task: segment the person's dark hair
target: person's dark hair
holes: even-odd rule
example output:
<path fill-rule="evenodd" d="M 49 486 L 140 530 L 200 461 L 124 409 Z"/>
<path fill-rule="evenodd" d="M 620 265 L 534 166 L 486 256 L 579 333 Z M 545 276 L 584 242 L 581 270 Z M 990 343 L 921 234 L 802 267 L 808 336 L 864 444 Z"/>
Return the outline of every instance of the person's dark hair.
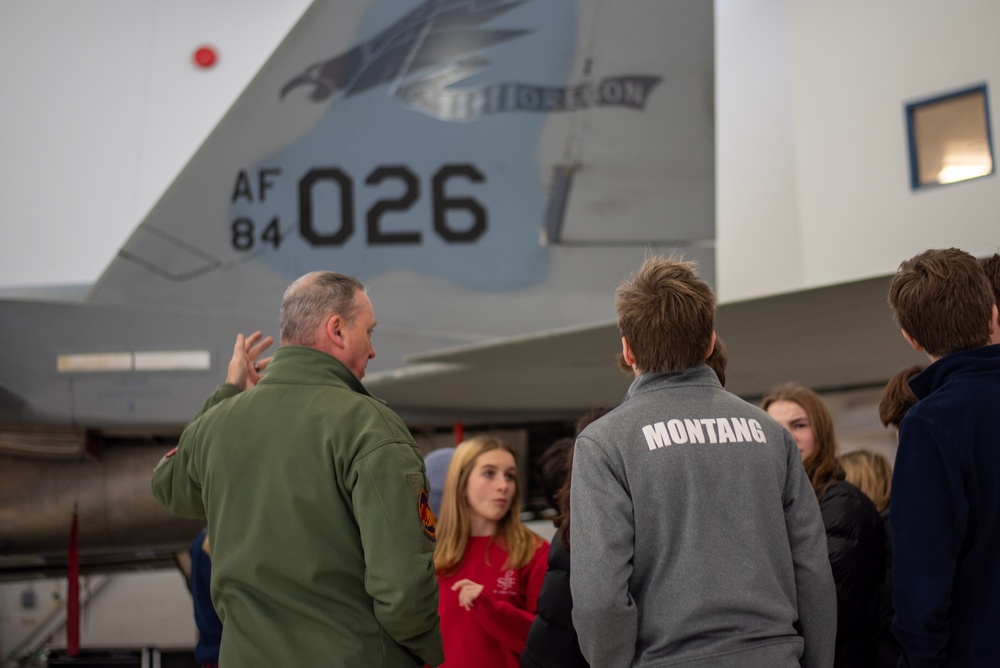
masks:
<path fill-rule="evenodd" d="M 898 428 L 909 409 L 918 402 L 917 398 L 909 387 L 909 380 L 918 373 L 922 371 L 924 367 L 920 365 L 913 365 L 898 372 L 891 377 L 883 391 L 879 405 L 879 417 L 884 426 L 892 425 Z"/>
<path fill-rule="evenodd" d="M 931 356 L 942 357 L 953 352 L 981 347 L 990 343 L 989 325 L 995 300 L 991 286 L 978 260 L 968 253 L 956 248 L 928 250 L 901 263 L 890 285 L 888 298 L 896 323 Z"/>
<path fill-rule="evenodd" d="M 728 352 L 721 338 L 717 336 L 714 348 L 712 354 L 706 359 L 706 363 L 716 374 L 722 386 L 725 386 L 726 378 L 725 374 L 728 361 Z"/>
<path fill-rule="evenodd" d="M 831 483 L 844 479 L 844 473 L 837 459 L 837 447 L 832 416 L 822 399 L 812 390 L 794 382 L 787 382 L 771 389 L 765 396 L 762 402 L 762 408 L 766 411 L 770 405 L 778 401 L 790 401 L 800 406 L 807 414 L 813 434 L 815 449 L 803 462 L 813 488 L 818 498 L 822 499 Z"/>
<path fill-rule="evenodd" d="M 563 457 L 564 467 L 562 484 L 557 491 L 555 496 L 556 502 L 554 506 L 558 511 L 558 515 L 552 520 L 557 529 L 557 535 L 565 547 L 569 550 L 570 534 L 570 495 L 573 455 L 575 444 L 574 439 L 567 439 L 569 443 L 569 447 L 565 449 Z M 575 423 L 575 433 L 577 437 L 590 424 L 609 412 L 610 408 L 594 408 L 579 417 Z"/>
<path fill-rule="evenodd" d="M 587 426 L 601 417 L 608 413 L 612 409 L 606 408 L 595 408 L 588 411 L 579 418 L 576 421 L 574 425 L 575 435 L 578 436 Z"/>
<path fill-rule="evenodd" d="M 536 463 L 536 476 L 547 504 L 554 509 L 559 509 L 558 492 L 562 488 L 566 475 L 566 453 L 574 446 L 574 438 L 565 437 L 556 440 L 540 455 Z"/>
<path fill-rule="evenodd" d="M 995 253 L 991 256 L 980 260 L 981 265 L 991 286 L 993 293 L 994 302 L 1000 305 L 1000 254 Z"/>
<path fill-rule="evenodd" d="M 637 273 L 620 285 L 616 292 L 615 305 L 619 329 L 635 357 L 636 365 L 641 371 L 676 372 L 704 363 L 714 327 L 716 299 L 709 285 L 695 274 L 694 263 L 654 256 L 647 259 Z"/>
<path fill-rule="evenodd" d="M 557 498 L 559 514 L 554 518 L 553 522 L 557 529 L 557 536 L 568 551 L 570 547 L 570 496 L 573 456 L 575 444 L 571 444 L 566 452 L 565 461 L 565 478 L 562 486 L 557 493 Z"/>
<path fill-rule="evenodd" d="M 348 324 L 356 314 L 358 306 L 356 299 L 358 292 L 364 291 L 364 285 L 355 278 L 329 271 L 318 271 L 304 275 L 291 284 L 285 291 L 280 312 L 280 333 L 282 345 L 293 345 L 310 346 L 315 344 L 315 335 L 319 327 L 329 318 L 339 314 Z"/>

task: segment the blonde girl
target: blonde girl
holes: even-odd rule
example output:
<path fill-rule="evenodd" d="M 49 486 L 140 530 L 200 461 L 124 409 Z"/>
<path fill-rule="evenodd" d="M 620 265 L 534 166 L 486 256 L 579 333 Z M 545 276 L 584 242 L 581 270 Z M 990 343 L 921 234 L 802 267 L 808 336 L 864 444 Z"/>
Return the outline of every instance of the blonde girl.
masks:
<path fill-rule="evenodd" d="M 435 561 L 440 593 L 439 608 L 446 666 L 456 667 L 474 665 L 478 668 L 516 668 L 537 610 L 537 599 L 547 566 L 548 544 L 520 522 L 520 493 L 515 455 L 502 439 L 490 436 L 477 436 L 461 443 L 454 453 L 446 476 L 438 525 Z"/>

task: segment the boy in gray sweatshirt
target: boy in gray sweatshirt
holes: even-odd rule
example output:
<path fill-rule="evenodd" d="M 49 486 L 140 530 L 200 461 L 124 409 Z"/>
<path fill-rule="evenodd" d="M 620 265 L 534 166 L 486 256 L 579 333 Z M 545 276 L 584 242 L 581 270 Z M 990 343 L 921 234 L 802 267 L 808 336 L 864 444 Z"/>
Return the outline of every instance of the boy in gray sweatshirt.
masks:
<path fill-rule="evenodd" d="M 615 294 L 625 361 L 637 375 L 621 405 L 587 427 L 578 438 L 573 466 L 571 580 L 574 622 L 584 654 L 592 666 L 607 668 L 634 666 L 831 667 L 836 631 L 836 596 L 827 553 L 826 537 L 817 502 L 792 436 L 760 409 L 723 390 L 716 373 L 704 363 L 713 350 L 715 299 L 710 287 L 695 274 L 692 263 L 652 256 Z"/>

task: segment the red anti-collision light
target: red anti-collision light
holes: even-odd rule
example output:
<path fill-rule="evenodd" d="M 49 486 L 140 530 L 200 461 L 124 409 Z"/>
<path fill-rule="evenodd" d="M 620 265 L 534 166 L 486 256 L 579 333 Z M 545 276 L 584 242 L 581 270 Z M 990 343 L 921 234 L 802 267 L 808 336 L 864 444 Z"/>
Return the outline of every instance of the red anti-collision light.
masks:
<path fill-rule="evenodd" d="M 214 66 L 218 58 L 217 54 L 214 48 L 210 46 L 202 46 L 197 49 L 193 56 L 194 63 L 199 67 L 205 69 Z"/>

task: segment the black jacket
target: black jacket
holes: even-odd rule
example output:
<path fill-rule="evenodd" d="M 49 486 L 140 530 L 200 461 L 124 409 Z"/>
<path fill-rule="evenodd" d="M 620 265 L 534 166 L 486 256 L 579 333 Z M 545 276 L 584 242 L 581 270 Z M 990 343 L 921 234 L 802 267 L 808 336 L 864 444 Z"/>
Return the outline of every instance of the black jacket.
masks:
<path fill-rule="evenodd" d="M 885 531 L 882 519 L 874 505 L 858 488 L 842 480 L 829 486 L 820 500 L 820 507 L 827 536 L 829 557 L 836 586 L 838 604 L 835 668 L 874 668 L 876 660 L 876 645 L 880 627 L 881 592 L 885 574 Z"/>
<path fill-rule="evenodd" d="M 545 574 L 538 600 L 538 613 L 530 629 L 526 645 L 520 659 L 522 668 L 587 668 L 588 664 L 581 652 L 572 620 L 573 603 L 570 587 L 570 553 L 559 539 L 558 534 L 551 541 L 548 559 L 549 569 Z"/>

